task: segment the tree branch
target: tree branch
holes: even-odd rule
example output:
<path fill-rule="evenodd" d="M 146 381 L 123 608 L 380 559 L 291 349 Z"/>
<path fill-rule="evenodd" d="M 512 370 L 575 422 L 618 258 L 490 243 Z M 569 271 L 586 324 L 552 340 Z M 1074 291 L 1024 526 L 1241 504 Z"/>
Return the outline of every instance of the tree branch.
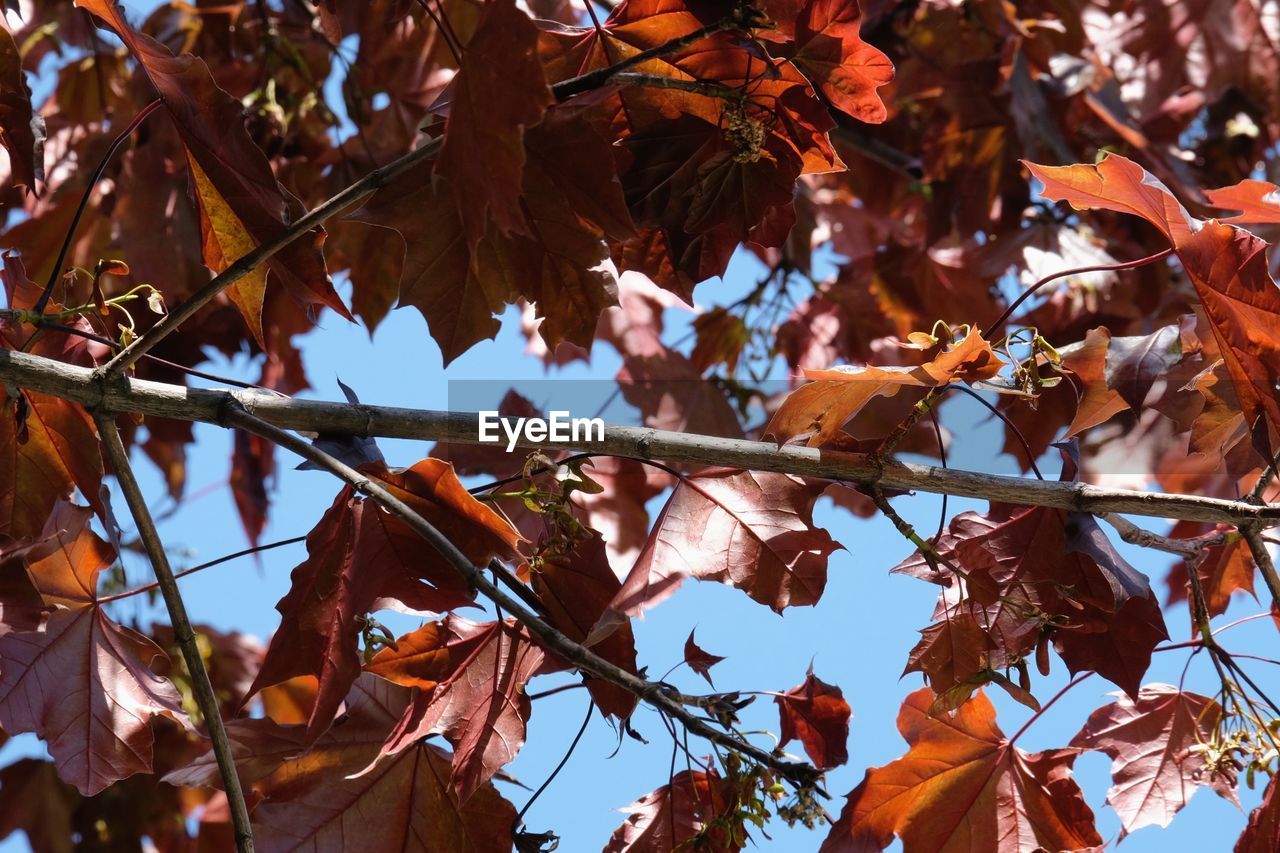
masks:
<path fill-rule="evenodd" d="M 1105 513 L 1099 517 L 1115 528 L 1122 540 L 1128 543 L 1169 553 L 1191 560 L 1199 558 L 1204 549 L 1223 544 L 1227 541 L 1227 534 L 1220 531 L 1189 539 L 1178 539 L 1157 534 L 1139 527 L 1116 513 Z"/>
<path fill-rule="evenodd" d="M 164 548 L 133 471 L 113 416 L 101 413 L 97 418 L 98 430 L 121 489 L 138 529 L 139 536 L 150 560 L 190 677 L 194 698 L 203 716 L 224 785 L 239 853 L 252 853 L 254 847 L 249 815 L 230 745 L 221 716 L 217 699 L 203 662 L 197 639 L 188 617 Z"/>
<path fill-rule="evenodd" d="M 99 370 L 99 377 L 108 378 L 120 376 L 139 358 L 228 287 L 247 275 L 278 252 L 324 222 L 365 199 L 394 178 L 402 174 L 420 162 L 433 158 L 439 152 L 443 137 L 437 137 L 385 166 L 375 169 L 289 225 L 284 231 L 234 262 L 181 304 L 175 307 L 144 335 L 128 345 Z"/>
<path fill-rule="evenodd" d="M 1243 524 L 1239 528 L 1260 571 L 1271 595 L 1274 608 L 1280 609 L 1280 578 L 1265 543 L 1262 539 L 1261 532 L 1256 524 Z"/>
<path fill-rule="evenodd" d="M 732 29 L 747 29 L 756 22 L 749 7 L 740 7 L 739 10 L 712 24 L 705 26 L 686 35 L 637 53 L 612 65 L 589 72 L 554 84 L 551 89 L 557 101 L 562 102 L 574 96 L 610 83 L 621 73 L 654 59 L 673 54 L 713 34 Z"/>
<path fill-rule="evenodd" d="M 138 359 L 226 289 L 306 233 L 364 199 L 420 162 L 436 157 L 443 143 L 443 135 L 427 141 L 418 148 L 384 166 L 375 169 L 292 223 L 276 237 L 260 245 L 234 262 L 186 300 L 174 308 L 144 335 L 128 345 L 98 371 L 103 379 L 121 376 Z M 747 29 L 757 24 L 759 13 L 744 5 L 721 20 L 681 37 L 636 54 L 611 66 L 560 82 L 551 87 L 553 95 L 560 101 L 604 85 L 620 73 L 655 58 L 671 54 L 714 33 L 731 29 Z"/>
<path fill-rule="evenodd" d="M 893 461 L 877 465 L 862 455 L 837 451 L 626 426 L 606 425 L 602 442 L 549 441 L 525 446 L 543 450 L 564 450 L 776 472 L 865 485 L 876 483 L 887 489 L 910 490 L 1101 514 L 1113 512 L 1150 517 L 1232 524 L 1260 523 L 1267 527 L 1280 521 L 1280 504 L 1261 504 L 1201 496 L 1100 488 L 1086 483 L 1044 481 Z M 100 381 L 91 370 L 20 352 L 0 349 L 0 382 L 68 399 L 91 408 L 226 425 L 228 407 L 236 404 L 266 422 L 280 428 L 344 435 L 372 436 L 478 444 L 477 415 L 296 399 L 246 390 L 201 389 L 124 377 L 111 381 Z"/>
<path fill-rule="evenodd" d="M 629 691 L 661 712 L 678 720 L 688 731 L 767 766 L 796 783 L 811 784 L 819 773 L 809 765 L 787 761 L 711 725 L 691 712 L 681 703 L 679 694 L 664 685 L 643 679 L 603 659 L 586 647 L 573 641 L 529 611 L 515 598 L 493 583 L 438 529 L 375 480 L 364 475 L 303 439 L 252 415 L 234 399 L 228 399 L 225 414 L 226 423 L 270 440 L 333 474 L 402 520 L 421 536 L 475 589 L 525 626 L 545 647 L 580 669 Z"/>

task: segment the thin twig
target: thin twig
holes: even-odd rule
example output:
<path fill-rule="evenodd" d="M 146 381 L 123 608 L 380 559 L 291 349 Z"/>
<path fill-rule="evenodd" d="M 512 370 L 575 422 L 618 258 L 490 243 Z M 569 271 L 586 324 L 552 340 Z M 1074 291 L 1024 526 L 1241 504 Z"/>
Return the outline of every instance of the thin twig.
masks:
<path fill-rule="evenodd" d="M 181 579 L 193 574 L 242 557 L 305 541 L 307 536 L 299 536 L 249 548 L 223 556 L 199 565 L 177 572 L 173 576 L 175 580 Z M 96 599 L 99 605 L 131 597 L 148 592 L 160 587 L 161 583 L 158 581 L 108 596 Z"/>
<path fill-rule="evenodd" d="M 1242 711 L 1234 684 L 1228 677 L 1218 653 L 1220 649 L 1213 634 L 1207 602 L 1199 576 L 1199 565 L 1204 556 L 1201 552 L 1186 559 L 1186 563 L 1192 618 L 1195 629 L 1199 631 L 1203 647 L 1207 648 L 1212 663 L 1218 675 L 1221 686 L 1222 705 L 1224 710 L 1230 702 L 1238 712 Z"/>
<path fill-rule="evenodd" d="M 154 363 L 192 377 L 245 389 L 255 389 L 270 393 L 275 393 L 269 388 L 229 377 L 213 374 L 179 364 L 146 352 L 143 357 Z M 113 350 L 118 350 L 123 348 L 119 342 L 103 336 L 67 325 L 42 319 L 37 326 L 83 338 L 108 347 Z"/>
<path fill-rule="evenodd" d="M 753 21 L 746 6 L 742 11 L 737 11 L 716 22 L 682 36 L 638 53 L 608 66 L 554 84 L 551 89 L 557 101 L 564 101 L 574 96 L 612 83 L 618 75 L 649 61 L 676 53 L 693 44 L 716 33 L 733 29 L 744 29 L 750 27 Z"/>
<path fill-rule="evenodd" d="M 115 422 L 111 415 L 101 414 L 96 418 L 99 434 L 156 576 L 191 682 L 192 692 L 203 717 L 224 785 L 236 840 L 236 849 L 242 853 L 252 853 L 254 847 L 249 815 L 230 744 L 222 720 L 217 699 L 203 662 L 196 635 L 190 622 L 165 550 L 133 470 Z"/>
<path fill-rule="evenodd" d="M 1027 720 L 1025 724 L 1021 727 L 1008 739 L 1007 743 L 1010 747 L 1037 721 L 1058 701 L 1076 686 L 1093 675 L 1093 671 L 1086 671 L 1077 675 L 1046 702 Z"/>
<path fill-rule="evenodd" d="M 1040 481 L 1045 479 L 1037 465 L 1036 459 L 1029 442 L 1018 427 L 1009 417 L 971 388 L 962 384 L 955 383 L 942 387 L 946 390 L 959 390 L 978 402 L 1002 422 L 1021 444 L 1029 468 Z"/>
<path fill-rule="evenodd" d="M 1016 298 L 1000 316 L 1000 317 L 983 331 L 983 337 L 988 339 L 1003 326 L 1003 325 L 1022 304 L 1044 286 L 1060 278 L 1089 272 L 1120 271 L 1141 267 L 1172 255 L 1174 250 L 1170 248 L 1146 257 L 1132 261 L 1105 265 L 1094 265 L 1066 270 L 1054 273 L 1043 278 L 1036 282 Z"/>
<path fill-rule="evenodd" d="M 633 72 L 623 72 L 612 75 L 610 82 L 623 85 L 684 91 L 696 94 L 728 100 L 738 100 L 742 94 L 736 89 L 714 81 L 706 81 L 694 79 L 685 79 Z"/>
<path fill-rule="evenodd" d="M 788 779 L 811 783 L 818 771 L 808 765 L 787 761 L 712 726 L 682 705 L 678 694 L 661 684 L 647 681 L 605 660 L 586 647 L 573 641 L 524 607 L 522 603 L 491 581 L 439 530 L 374 479 L 363 474 L 303 439 L 254 416 L 230 398 L 224 416 L 225 423 L 261 436 L 330 472 L 402 520 L 426 540 L 471 586 L 526 627 L 545 647 L 580 669 L 629 691 L 661 712 L 677 719 L 694 734 L 737 752 L 771 768 Z"/>
<path fill-rule="evenodd" d="M 1228 534 L 1219 530 L 1199 537 L 1188 539 L 1178 539 L 1153 533 L 1139 527 L 1117 513 L 1104 513 L 1099 517 L 1115 528 L 1121 539 L 1130 544 L 1162 551 L 1188 559 L 1193 559 L 1199 556 L 1204 549 L 1224 544 L 1227 540 Z"/>
<path fill-rule="evenodd" d="M 375 169 L 289 225 L 275 237 L 263 243 L 231 264 L 194 294 L 176 307 L 147 332 L 129 345 L 97 372 L 100 377 L 106 379 L 122 375 L 135 361 L 221 293 L 286 247 L 314 228 L 370 196 L 377 190 L 421 162 L 432 159 L 438 153 L 443 137 L 437 137 L 383 167 Z"/>
<path fill-rule="evenodd" d="M 1260 503 L 1264 502 L 1263 498 L 1267 488 L 1272 482 L 1273 478 L 1280 469 L 1280 453 L 1277 453 L 1271 460 L 1261 473 L 1257 482 L 1247 497 L 1248 500 Z"/>
<path fill-rule="evenodd" d="M 74 238 L 75 233 L 96 185 L 117 150 L 147 118 L 162 105 L 162 101 L 158 99 L 151 102 L 140 111 L 126 128 L 113 140 L 91 176 L 67 231 L 45 286 L 33 309 L 37 313 L 43 313 L 49 301 Z"/>
<path fill-rule="evenodd" d="M 595 707 L 594 701 L 589 701 L 587 711 L 580 728 L 568 748 L 565 754 L 546 780 L 540 785 L 521 809 L 516 818 L 516 828 L 522 824 L 524 816 L 539 797 L 555 779 L 571 757 L 588 727 Z"/>

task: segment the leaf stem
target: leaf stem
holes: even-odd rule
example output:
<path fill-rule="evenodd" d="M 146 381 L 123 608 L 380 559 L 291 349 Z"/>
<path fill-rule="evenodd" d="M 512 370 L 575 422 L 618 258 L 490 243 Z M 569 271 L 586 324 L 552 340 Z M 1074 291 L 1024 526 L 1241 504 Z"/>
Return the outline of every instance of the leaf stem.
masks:
<path fill-rule="evenodd" d="M 1008 744 L 1012 747 L 1019 738 L 1058 701 L 1076 686 L 1094 674 L 1091 670 L 1077 675 L 1036 711 L 1008 740 Z"/>
<path fill-rule="evenodd" d="M 591 720 L 595 707 L 594 701 L 589 701 L 586 714 L 580 727 L 564 755 L 551 773 L 535 791 L 518 813 L 514 829 L 522 824 L 524 816 L 539 797 L 551 784 L 569 760 L 585 733 Z"/>
<path fill-rule="evenodd" d="M 1132 261 L 1114 264 L 1085 266 L 1057 272 L 1040 279 L 1016 298 L 997 319 L 983 333 L 983 337 L 988 339 L 995 334 L 1020 306 L 1040 289 L 1055 280 L 1068 276 L 1091 272 L 1128 270 L 1149 264 L 1173 254 L 1174 250 L 1170 248 L 1149 256 Z"/>
<path fill-rule="evenodd" d="M 113 140 L 91 176 L 64 239 L 43 291 L 34 306 L 34 313 L 42 314 L 49 301 L 64 264 L 76 231 L 86 209 L 94 189 L 117 150 L 148 117 L 162 105 L 162 100 L 156 99 L 143 108 L 123 131 Z"/>

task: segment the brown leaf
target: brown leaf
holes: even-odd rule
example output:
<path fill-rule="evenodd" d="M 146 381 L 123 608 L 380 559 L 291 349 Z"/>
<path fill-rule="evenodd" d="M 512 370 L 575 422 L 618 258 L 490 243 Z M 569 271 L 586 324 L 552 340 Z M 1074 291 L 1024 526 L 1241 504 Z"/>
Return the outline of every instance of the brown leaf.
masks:
<path fill-rule="evenodd" d="M 684 646 L 684 661 L 693 671 L 703 676 L 714 690 L 714 684 L 711 678 L 710 670 L 713 666 L 726 659 L 726 657 L 710 654 L 697 645 L 694 638 L 696 629 L 692 631 Z"/>
<path fill-rule="evenodd" d="M 999 671 L 1030 655 L 1047 633 L 1072 671 L 1094 670 L 1136 696 L 1154 647 L 1167 636 L 1159 606 L 1144 577 L 1118 555 L 1091 517 L 1044 508 L 993 507 L 986 517 L 966 512 L 955 517 L 935 546 L 943 561 L 936 569 L 918 552 L 893 570 L 946 586 L 962 582 L 963 593 L 942 592 L 933 625 L 913 651 L 906 671 L 923 671 L 940 696 L 963 684 L 969 693 L 990 677 L 981 671 Z M 953 577 L 948 563 L 965 573 L 963 580 Z M 979 670 L 970 669 L 974 661 L 982 663 Z"/>
<path fill-rule="evenodd" d="M 1231 536 L 1227 543 L 1206 548 L 1197 566 L 1210 617 L 1222 615 L 1229 607 L 1233 593 L 1240 590 L 1254 596 L 1254 577 L 1257 570 L 1246 541 L 1241 537 Z M 1216 526 L 1205 523 L 1178 521 L 1167 535 L 1176 539 L 1188 539 L 1214 532 Z M 1170 601 L 1186 600 L 1186 561 L 1180 560 L 1169 571 Z"/>
<path fill-rule="evenodd" d="M 669 853 L 682 847 L 705 832 L 705 843 L 708 849 L 723 853 L 735 853 L 742 848 L 733 842 L 733 835 L 723 826 L 710 827 L 712 821 L 728 817 L 741 829 L 741 819 L 724 814 L 732 804 L 727 783 L 712 769 L 708 771 L 682 770 L 673 777 L 671 782 L 640 798 L 624 809 L 631 813 L 626 821 L 616 830 L 605 848 L 605 853 Z"/>
<path fill-rule="evenodd" d="M 1120 694 L 1115 702 L 1093 712 L 1084 727 L 1071 741 L 1071 747 L 1106 752 L 1113 760 L 1111 770 L 1113 783 L 1106 800 L 1116 810 L 1122 821 L 1121 840 L 1129 833 L 1148 825 L 1168 826 L 1175 813 L 1182 809 L 1198 787 L 1207 785 L 1236 805 L 1235 770 L 1216 771 L 1208 766 L 1203 753 L 1191 749 L 1214 738 L 1223 711 L 1215 700 L 1163 684 L 1143 685 L 1136 700 Z"/>
<path fill-rule="evenodd" d="M 531 705 L 524 684 L 543 667 L 545 655 L 514 622 L 477 624 L 451 614 L 433 631 L 430 624 L 409 637 L 407 645 L 414 659 L 396 667 L 398 680 L 431 678 L 439 683 L 417 694 L 364 774 L 378 774 L 386 760 L 418 745 L 423 738 L 442 733 L 455 747 L 449 784 L 458 801 L 464 804 L 502 767 L 513 759 L 523 744 Z M 378 655 L 388 669 L 397 656 L 395 650 L 389 648 Z M 446 655 L 432 654 L 426 643 L 433 641 L 446 650 Z M 451 671 L 441 672 L 443 663 L 455 664 Z"/>
<path fill-rule="evenodd" d="M 466 603 L 472 598 L 464 580 L 429 543 L 398 518 L 359 498 L 349 487 L 343 490 L 307 539 L 308 557 L 292 574 L 290 592 L 276 605 L 283 618 L 250 693 L 299 675 L 315 675 L 319 680 L 319 691 L 308 720 L 308 735 L 314 739 L 328 727 L 343 697 L 360 672 L 358 616 L 393 604 L 412 611 L 442 612 Z M 513 557 L 519 536 L 499 515 L 467 494 L 446 462 L 428 458 L 399 473 L 381 471 L 382 483 L 437 527 L 450 530 L 451 539 L 475 565 L 485 565 L 492 556 Z"/>
<path fill-rule="evenodd" d="M 60 779 L 52 762 L 33 758 L 23 758 L 0 769 L 0 839 L 4 839 L 17 830 L 24 832 L 32 849 L 46 853 L 71 853 L 76 849 L 70 830 L 75 810 L 82 798 L 75 790 Z"/>
<path fill-rule="evenodd" d="M 753 599 L 780 612 L 788 606 L 811 605 L 818 601 L 825 585 L 827 556 L 839 547 L 822 528 L 813 527 L 812 506 L 826 486 L 786 475 L 725 469 L 711 469 L 683 478 L 675 487 L 634 567 L 610 605 L 612 609 L 632 617 L 670 596 L 687 577 L 730 584 L 747 592 Z"/>
<path fill-rule="evenodd" d="M 155 40 L 131 29 L 114 0 L 77 0 L 76 5 L 92 13 L 124 42 L 163 101 L 181 136 L 190 168 L 191 184 L 199 204 L 205 266 L 219 273 L 254 248 L 278 237 L 287 228 L 291 199 L 276 181 L 269 162 L 245 130 L 241 103 L 216 85 L 204 61 L 188 54 L 176 56 Z M 267 265 L 237 281 L 228 291 L 258 342 L 265 346 L 261 314 L 267 285 L 267 267 L 301 305 L 325 305 L 346 319 L 353 319 L 330 283 L 321 249 L 324 231 L 320 229 L 280 250 Z"/>
<path fill-rule="evenodd" d="M 569 552 L 544 554 L 535 564 L 531 581 L 534 590 L 547 609 L 547 621 L 575 642 L 584 643 L 622 585 L 609 565 L 604 540 L 592 530 L 590 536 L 574 542 Z M 628 620 L 592 646 L 591 651 L 634 675 L 637 668 L 635 642 L 631 626 Z M 634 694 L 606 681 L 588 677 L 586 683 L 593 700 L 603 713 L 621 719 L 630 716 L 638 701 Z"/>
<path fill-rule="evenodd" d="M 1156 381 L 1164 377 L 1183 357 L 1179 326 L 1171 323 L 1148 335 L 1112 337 L 1107 349 L 1104 372 L 1107 387 L 1116 391 L 1132 410 L 1139 411 Z"/>
<path fill-rule="evenodd" d="M 462 805 L 446 784 L 452 757 L 435 745 L 419 742 L 395 757 L 383 760 L 373 773 L 358 774 L 377 755 L 383 739 L 408 704 L 409 691 L 367 675 L 356 681 L 347 697 L 344 724 L 335 726 L 309 748 L 302 727 L 281 727 L 268 720 L 240 719 L 228 723 L 239 770 L 263 800 L 252 812 L 256 843 L 265 851 L 338 848 L 367 853 L 411 848 L 429 853 L 483 853 L 508 847 L 516 810 L 489 784 L 484 784 Z M 189 784 L 219 784 L 219 774 L 210 753 L 171 779 Z"/>
<path fill-rule="evenodd" d="M 434 170 L 449 179 L 468 244 L 474 247 L 485 234 L 487 221 L 506 233 L 528 233 L 528 224 L 520 203 L 520 189 L 525 163 L 524 136 L 526 129 L 537 124 L 553 100 L 536 53 L 538 31 L 532 20 L 510 0 L 497 0 L 485 6 L 476 30 L 463 51 L 461 66 L 453 84 L 443 147 Z"/>
<path fill-rule="evenodd" d="M 884 850 L 897 834 L 905 849 L 949 853 L 984 850 L 1075 850 L 1102 846 L 1102 840 L 1094 826 L 1093 816 L 1070 772 L 1077 750 L 1062 750 L 1029 754 L 1013 746 L 996 725 L 994 708 L 981 692 L 960 707 L 955 716 L 940 720 L 927 714 L 933 698 L 929 690 L 919 690 L 906 699 L 898 718 L 898 728 L 911 747 L 906 755 L 885 766 L 869 770 L 861 784 L 855 788 L 821 849 L 825 853 L 848 853 Z"/>
<path fill-rule="evenodd" d="M 814 675 L 811 666 L 804 682 L 786 693 L 773 697 L 779 709 L 781 724 L 779 749 L 797 737 L 802 743 L 808 756 L 818 768 L 827 769 L 844 764 L 848 759 L 847 745 L 851 710 L 840 689 L 819 679 Z"/>
<path fill-rule="evenodd" d="M 181 699 L 173 685 L 150 668 L 165 653 L 151 640 L 110 620 L 96 598 L 97 575 L 114 560 L 114 552 L 89 529 L 90 510 L 63 503 L 50 519 L 44 538 L 44 554 L 28 562 L 28 574 L 50 611 L 40 630 L 10 632 L 0 638 L 0 724 L 10 733 L 33 732 L 44 740 L 62 778 L 86 795 L 94 795 L 120 779 L 152 769 L 151 718 L 158 715 L 185 722 Z"/>
<path fill-rule="evenodd" d="M 1246 828 L 1234 846 L 1234 853 L 1270 853 L 1280 847 L 1280 804 L 1280 796 L 1276 793 L 1280 786 L 1280 782 L 1274 776 L 1267 785 L 1261 805 L 1251 811 Z"/>
<path fill-rule="evenodd" d="M 0 28 L 0 138 L 9 154 L 10 165 L 15 183 L 25 186 L 33 192 L 37 191 L 37 184 L 45 181 L 44 167 L 45 118 L 32 110 L 30 90 L 27 85 L 17 44 L 7 28 Z"/>
<path fill-rule="evenodd" d="M 275 460 L 275 445 L 265 439 L 241 430 L 235 430 L 229 481 L 236 509 L 250 544 L 256 546 L 267 521 L 270 504 L 268 484 L 274 474 Z"/>
<path fill-rule="evenodd" d="M 0 534 L 22 541 L 40 538 L 46 522 L 59 502 L 70 497 L 73 489 L 78 489 L 95 509 L 100 507 L 99 494 L 103 470 L 96 428 L 90 415 L 80 406 L 57 397 L 0 385 L 0 471 Z M 6 253 L 3 258 L 2 277 L 8 306 L 15 309 L 32 310 L 41 290 L 28 279 L 20 258 Z M 22 348 L 33 329 L 0 323 L 0 344 L 16 349 Z M 64 361 L 77 360 L 64 353 L 56 335 L 47 335 L 31 350 L 36 354 Z M 58 311 L 63 307 L 51 301 L 45 310 Z"/>

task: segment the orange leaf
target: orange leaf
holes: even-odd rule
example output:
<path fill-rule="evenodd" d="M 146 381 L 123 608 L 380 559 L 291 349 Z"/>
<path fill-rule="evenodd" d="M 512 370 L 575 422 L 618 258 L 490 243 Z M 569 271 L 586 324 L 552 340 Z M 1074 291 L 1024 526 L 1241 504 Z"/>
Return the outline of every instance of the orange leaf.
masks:
<path fill-rule="evenodd" d="M 1242 211 L 1238 214 L 1221 220 L 1225 222 L 1244 224 L 1271 224 L 1280 223 L 1280 188 L 1270 182 L 1254 180 L 1243 180 L 1236 184 L 1225 188 L 1203 191 L 1211 205 L 1218 208 Z"/>
<path fill-rule="evenodd" d="M 1044 166 L 1022 161 L 1034 176 L 1044 184 L 1042 195 L 1051 200 L 1068 202 L 1077 210 L 1103 209 L 1140 216 L 1161 230 L 1175 247 L 1191 236 L 1195 226 L 1193 218 L 1161 182 L 1136 163 L 1122 156 L 1108 153 L 1098 165 L 1079 164 L 1059 167 Z"/>
<path fill-rule="evenodd" d="M 1077 752 L 1071 749 L 1029 754 L 1011 745 L 996 724 L 994 708 L 981 692 L 961 706 L 954 716 L 939 720 L 927 715 L 934 696 L 926 689 L 914 692 L 903 704 L 897 726 L 910 747 L 906 755 L 883 767 L 871 769 L 853 793 L 821 849 L 823 853 L 847 853 L 884 850 L 897 834 L 906 850 L 951 853 L 1003 850 L 1074 850 L 1101 846 L 1102 840 L 1094 826 L 1093 816 L 1070 772 Z"/>
<path fill-rule="evenodd" d="M 796 23 L 796 42 L 799 48 L 793 59 L 818 86 L 835 107 L 855 118 L 868 123 L 882 123 L 888 115 L 885 106 L 876 90 L 893 80 L 894 67 L 885 54 L 864 42 L 860 34 L 861 11 L 856 0 L 810 0 Z"/>
<path fill-rule="evenodd" d="M 1280 431 L 1280 404 L 1275 391 L 1280 380 L 1280 290 L 1268 272 L 1265 241 L 1240 228 L 1211 221 L 1178 247 L 1178 255 L 1194 285 L 1218 344 L 1236 395 L 1250 426 L 1264 415 L 1275 430 Z"/>
<path fill-rule="evenodd" d="M 918 367 L 840 367 L 824 370 L 804 369 L 804 376 L 813 381 L 791 393 L 774 414 L 764 432 L 782 444 L 799 435 L 810 434 L 809 446 L 821 445 L 832 439 L 846 422 L 876 396 L 894 396 L 903 386 L 938 387 L 956 381 L 973 381 L 993 378 L 1005 364 L 977 331 L 972 331 L 932 361 Z"/>

